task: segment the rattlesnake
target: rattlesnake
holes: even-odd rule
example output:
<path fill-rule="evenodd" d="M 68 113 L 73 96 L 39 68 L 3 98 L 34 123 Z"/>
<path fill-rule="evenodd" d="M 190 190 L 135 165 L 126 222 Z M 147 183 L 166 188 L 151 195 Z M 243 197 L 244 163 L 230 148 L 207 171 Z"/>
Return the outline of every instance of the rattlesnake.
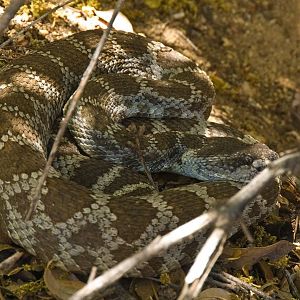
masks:
<path fill-rule="evenodd" d="M 241 181 L 246 182 L 277 155 L 265 146 L 229 127 L 206 122 L 214 96 L 213 86 L 208 76 L 189 59 L 168 47 L 135 34 L 112 31 L 101 56 L 94 77 L 87 86 L 80 104 L 70 124 L 70 131 L 74 133 L 77 141 L 91 158 L 74 149 L 66 143 L 51 170 L 31 221 L 24 221 L 33 193 L 46 161 L 48 141 L 55 121 L 61 113 L 66 101 L 74 91 L 102 33 L 100 29 L 76 34 L 64 39 L 49 44 L 11 62 L 0 71 L 0 174 L 1 216 L 0 225 L 2 241 L 12 241 L 45 261 L 52 259 L 71 271 L 88 273 L 93 264 L 103 271 L 140 249 L 158 235 L 165 233 L 231 196 L 241 187 Z M 130 275 L 153 275 L 189 262 L 199 248 L 205 236 L 198 234 L 192 239 L 172 248 L 165 254 L 157 257 L 133 270 Z M 158 192 L 144 175 L 135 171 L 171 171 L 209 181 L 192 184 Z M 262 193 L 245 212 L 246 223 L 254 222 L 271 210 L 279 190 L 279 185 L 275 182 L 267 186 Z M 143 119 L 150 116 L 156 120 Z"/>

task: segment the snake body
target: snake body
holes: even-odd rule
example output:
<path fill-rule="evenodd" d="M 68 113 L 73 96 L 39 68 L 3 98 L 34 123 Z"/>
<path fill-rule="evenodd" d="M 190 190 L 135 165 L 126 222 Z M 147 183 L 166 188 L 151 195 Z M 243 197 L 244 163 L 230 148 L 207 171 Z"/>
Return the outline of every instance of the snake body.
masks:
<path fill-rule="evenodd" d="M 213 86 L 208 76 L 189 59 L 168 47 L 138 35 L 114 31 L 109 37 L 96 69 L 94 78 L 90 81 L 70 125 L 70 130 L 86 155 L 70 147 L 63 147 L 44 185 L 40 199 L 31 220 L 24 221 L 35 188 L 44 168 L 47 157 L 47 145 L 56 119 L 60 116 L 64 106 L 76 87 L 102 34 L 102 30 L 93 30 L 79 33 L 47 45 L 13 61 L 0 71 L 0 216 L 1 241 L 13 241 L 30 253 L 45 261 L 53 260 L 71 271 L 88 273 L 93 265 L 103 271 L 142 248 L 157 236 L 164 234 L 235 194 L 243 182 L 247 182 L 265 166 L 267 161 L 275 159 L 277 155 L 266 146 L 225 125 L 206 122 L 214 96 Z M 168 271 L 191 261 L 206 236 L 199 234 L 193 238 L 169 249 L 167 253 L 159 256 L 133 270 L 131 275 L 154 275 L 162 271 Z M 152 172 L 171 171 L 206 181 L 157 192 L 145 176 L 138 172 L 146 168 Z M 267 186 L 246 211 L 244 216 L 247 223 L 253 223 L 271 210 L 279 191 L 278 183 L 274 182 Z"/>

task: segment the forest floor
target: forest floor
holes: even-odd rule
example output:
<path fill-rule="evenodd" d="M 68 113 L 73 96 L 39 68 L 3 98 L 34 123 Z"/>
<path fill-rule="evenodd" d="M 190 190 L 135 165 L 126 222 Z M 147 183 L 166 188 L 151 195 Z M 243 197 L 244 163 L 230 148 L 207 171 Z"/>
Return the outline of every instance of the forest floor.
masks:
<path fill-rule="evenodd" d="M 206 0 L 198 1 L 146 0 L 142 1 L 126 1 L 122 12 L 127 16 L 136 32 L 140 32 L 153 39 L 158 40 L 173 47 L 203 66 L 213 80 L 217 95 L 211 119 L 226 123 L 256 138 L 281 154 L 286 153 L 299 147 L 300 137 L 300 78 L 299 73 L 300 5 L 298 0 L 285 1 L 281 0 L 239 1 Z M 297 224 L 297 216 L 300 191 L 296 179 L 289 178 L 285 183 L 279 202 L 279 215 L 267 221 L 264 228 L 258 226 L 254 228 L 255 246 L 260 246 L 263 254 L 268 244 L 282 240 L 293 241 L 293 232 Z M 296 284 L 300 292 L 300 273 L 298 269 L 300 253 L 295 250 L 292 254 L 284 256 L 278 263 L 261 261 L 248 268 L 243 265 L 243 272 L 234 269 L 233 273 L 248 282 L 252 282 L 258 286 L 264 286 L 267 293 L 276 290 L 280 299 L 291 299 L 292 295 L 285 278 L 285 271 L 288 270 L 298 278 Z M 79 30 L 59 17 L 51 16 L 24 35 L 2 53 L 6 58 L 25 53 L 30 48 L 43 43 L 44 39 L 54 40 Z M 8 277 L 13 289 L 7 283 L 7 277 L 2 278 L 2 294 L 11 299 L 23 297 L 41 299 L 46 295 L 42 281 L 36 274 L 37 270 L 23 270 L 23 277 Z M 152 286 L 147 285 L 141 289 L 133 288 L 140 299 L 156 299 Z M 40 284 L 21 289 L 25 277 L 33 276 Z M 28 11 L 29 18 L 25 23 L 32 19 L 32 15 L 41 14 L 40 7 L 29 6 Z M 101 1 L 101 9 L 113 9 L 112 1 Z M 9 35 L 19 30 L 23 25 L 19 23 L 10 27 Z M 243 241 L 239 240 L 238 247 L 246 246 Z M 33 286 L 38 289 L 33 297 Z M 89 5 L 97 1 L 87 1 Z M 224 290 L 223 298 L 226 299 Z"/>

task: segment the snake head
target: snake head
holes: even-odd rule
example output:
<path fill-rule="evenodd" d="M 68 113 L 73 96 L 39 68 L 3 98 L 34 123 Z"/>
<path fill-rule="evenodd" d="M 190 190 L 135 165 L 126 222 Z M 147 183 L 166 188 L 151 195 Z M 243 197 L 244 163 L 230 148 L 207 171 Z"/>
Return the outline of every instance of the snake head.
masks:
<path fill-rule="evenodd" d="M 268 165 L 272 161 L 278 158 L 278 154 L 270 149 L 265 144 L 259 143 L 250 144 L 236 138 L 228 137 L 215 137 L 211 138 L 208 138 L 200 149 L 189 149 L 182 157 L 180 164 L 178 164 L 176 172 L 180 169 L 180 173 L 183 173 L 187 176 L 206 181 L 223 180 L 227 180 L 239 182 L 248 182 Z"/>

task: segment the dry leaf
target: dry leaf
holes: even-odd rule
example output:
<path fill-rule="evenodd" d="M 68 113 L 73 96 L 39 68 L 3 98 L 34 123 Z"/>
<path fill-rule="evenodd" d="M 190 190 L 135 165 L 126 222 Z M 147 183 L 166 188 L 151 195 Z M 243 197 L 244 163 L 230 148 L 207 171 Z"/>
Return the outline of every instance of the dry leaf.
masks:
<path fill-rule="evenodd" d="M 268 282 L 272 282 L 274 279 L 274 275 L 272 271 L 271 266 L 263 260 L 259 262 L 259 264 L 260 268 L 264 275 L 265 280 Z"/>
<path fill-rule="evenodd" d="M 251 268 L 254 264 L 258 262 L 262 259 L 267 259 L 274 260 L 279 258 L 287 254 L 291 251 L 295 249 L 295 246 L 291 243 L 285 240 L 280 241 L 275 243 L 271 245 L 264 247 L 239 248 L 225 248 L 221 258 L 226 260 L 230 263 L 230 267 L 237 269 L 245 268 Z"/>
<path fill-rule="evenodd" d="M 181 268 L 177 268 L 177 269 L 169 273 L 170 278 L 170 282 L 178 286 L 178 288 L 182 287 L 184 284 L 186 274 L 185 273 Z"/>
<path fill-rule="evenodd" d="M 33 299 L 34 295 L 40 291 L 44 288 L 44 285 L 42 280 L 38 280 L 34 282 L 24 282 L 20 281 L 16 282 L 11 282 L 9 285 L 5 286 L 1 286 L 1 290 L 5 296 L 5 297 L 9 295 L 10 296 L 4 299 Z"/>
<path fill-rule="evenodd" d="M 276 295 L 278 299 L 283 300 L 289 300 L 294 299 L 292 295 L 290 294 L 292 293 L 286 292 L 280 290 L 276 292 Z"/>
<path fill-rule="evenodd" d="M 238 296 L 223 289 L 219 288 L 210 288 L 201 292 L 196 299 L 197 300 L 237 300 L 239 299 Z"/>
<path fill-rule="evenodd" d="M 143 300 L 158 299 L 157 292 L 157 283 L 153 281 L 148 279 L 143 279 L 137 278 L 133 280 L 131 284 L 130 289 L 133 293 L 133 290 L 139 298 L 139 299 Z"/>
<path fill-rule="evenodd" d="M 53 296 L 57 299 L 62 300 L 66 300 L 70 298 L 70 296 L 80 289 L 86 284 L 78 280 L 71 280 L 67 278 L 69 274 L 57 268 L 51 269 L 51 262 L 50 262 L 45 269 L 44 274 L 44 281 L 47 287 Z"/>

